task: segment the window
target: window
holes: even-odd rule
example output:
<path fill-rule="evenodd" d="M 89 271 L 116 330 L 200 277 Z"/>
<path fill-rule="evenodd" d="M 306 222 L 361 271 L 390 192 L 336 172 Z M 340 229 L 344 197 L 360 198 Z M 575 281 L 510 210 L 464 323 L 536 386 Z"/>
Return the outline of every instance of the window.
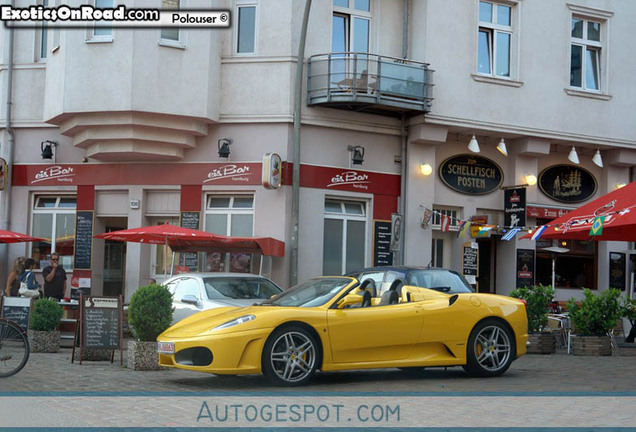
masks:
<path fill-rule="evenodd" d="M 323 253 L 323 275 L 339 275 L 360 269 L 364 267 L 366 252 L 366 207 L 364 203 L 332 200 L 327 199 L 325 203 Z"/>
<path fill-rule="evenodd" d="M 41 26 L 37 32 L 38 38 L 37 55 L 37 59 L 41 61 L 45 60 L 48 55 L 48 38 L 49 34 L 48 21 L 42 21 Z M 43 8 L 49 7 L 49 0 L 43 0 L 42 3 Z"/>
<path fill-rule="evenodd" d="M 206 200 L 205 231 L 226 236 L 249 237 L 253 236 L 254 206 L 254 197 L 250 195 L 224 196 L 217 195 L 209 195 Z M 213 252 L 206 255 L 206 271 L 219 272 L 238 272 L 245 273 L 258 272 L 260 256 L 242 253 L 229 253 Z"/>
<path fill-rule="evenodd" d="M 248 54 L 255 53 L 256 17 L 256 5 L 239 5 L 237 8 L 238 23 L 237 34 L 237 41 L 236 52 L 240 54 Z"/>
<path fill-rule="evenodd" d="M 36 262 L 36 267 L 41 269 L 47 266 L 52 252 L 60 254 L 61 263 L 69 272 L 73 267 L 75 230 L 76 196 L 36 196 L 32 213 L 32 227 L 31 232 L 33 236 L 45 239 L 45 241 L 31 243 L 31 256 Z"/>
<path fill-rule="evenodd" d="M 161 29 L 160 37 L 163 43 L 168 42 L 168 45 L 174 44 L 180 47 L 181 38 L 181 34 L 179 27 L 165 27 Z M 161 0 L 161 10 L 176 10 L 180 9 L 181 4 L 181 0 Z"/>
<path fill-rule="evenodd" d="M 600 91 L 600 86 L 601 50 L 602 46 L 601 41 L 601 22 L 574 17 L 571 19 L 571 41 L 570 64 L 570 86 L 587 90 Z"/>
<path fill-rule="evenodd" d="M 441 208 L 434 206 L 431 221 L 432 228 L 441 229 L 441 221 L 443 215 L 450 217 L 450 224 L 449 226 L 451 231 L 457 231 L 460 222 L 458 219 L 458 209 Z"/>
<path fill-rule="evenodd" d="M 512 23 L 513 8 L 509 5 L 483 1 L 479 1 L 478 56 L 477 72 L 480 74 L 509 78 L 511 77 L 511 63 L 513 30 Z"/>
<path fill-rule="evenodd" d="M 370 34 L 371 12 L 369 0 L 333 0 L 332 34 L 332 53 L 368 53 L 370 49 Z M 332 81 L 336 82 L 346 79 L 360 76 L 362 72 L 368 70 L 366 56 L 348 56 L 344 54 L 334 54 L 331 67 Z"/>
<path fill-rule="evenodd" d="M 173 253 L 171 248 L 169 246 L 157 245 L 151 245 L 152 266 L 151 271 L 152 277 L 156 279 L 161 278 L 174 273 L 181 273 L 186 270 L 181 266 L 185 253 Z M 177 215 L 172 217 L 160 217 L 162 218 L 153 217 L 149 219 L 149 225 L 161 225 L 167 223 L 175 226 L 179 226 L 179 218 Z"/>
<path fill-rule="evenodd" d="M 99 21 L 99 25 L 94 26 L 92 30 L 92 35 L 90 39 L 94 41 L 112 41 L 113 30 L 112 27 L 104 26 L 112 22 L 106 21 Z M 114 0 L 95 0 L 95 8 L 100 9 L 112 9 L 114 6 Z"/>
<path fill-rule="evenodd" d="M 598 288 L 597 281 L 598 255 L 597 242 L 592 240 L 588 241 L 570 240 L 559 242 L 558 246 L 563 247 L 569 250 L 568 252 L 557 254 L 555 264 L 555 282 L 556 288 L 567 288 L 580 289 L 584 287 L 594 290 Z M 546 285 L 552 285 L 552 256 L 548 253 L 544 251 L 537 244 L 536 253 L 536 266 L 537 282 Z M 549 246 L 553 246 L 551 240 Z"/>

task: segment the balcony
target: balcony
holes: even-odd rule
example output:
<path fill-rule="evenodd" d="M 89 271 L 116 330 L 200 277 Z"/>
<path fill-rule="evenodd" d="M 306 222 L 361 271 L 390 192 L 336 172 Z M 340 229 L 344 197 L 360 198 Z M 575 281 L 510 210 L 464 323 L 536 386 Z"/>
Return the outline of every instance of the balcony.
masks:
<path fill-rule="evenodd" d="M 394 116 L 407 115 L 416 115 L 430 111 L 432 99 L 432 71 L 428 64 L 399 58 L 363 53 L 342 52 L 314 55 L 308 59 L 307 106 L 327 107 Z"/>

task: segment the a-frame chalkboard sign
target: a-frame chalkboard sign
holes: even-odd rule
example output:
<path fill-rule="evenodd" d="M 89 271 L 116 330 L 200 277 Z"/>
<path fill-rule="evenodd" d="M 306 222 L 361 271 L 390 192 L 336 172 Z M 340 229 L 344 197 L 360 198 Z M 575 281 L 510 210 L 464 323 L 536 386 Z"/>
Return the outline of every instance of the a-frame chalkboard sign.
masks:
<path fill-rule="evenodd" d="M 89 296 L 80 295 L 80 327 L 79 336 L 80 340 L 79 347 L 80 364 L 82 364 L 83 353 L 84 349 L 90 348 L 111 349 L 111 364 L 114 359 L 114 351 L 120 349 L 120 364 L 123 365 L 123 335 L 122 330 L 123 308 L 122 296 L 115 297 Z M 72 363 L 75 355 L 75 345 L 74 343 Z"/>
<path fill-rule="evenodd" d="M 24 329 L 24 332 L 28 330 L 29 326 L 31 307 L 33 302 L 33 298 L 19 297 L 2 297 L 0 300 L 0 317 L 5 318 L 14 322 Z"/>

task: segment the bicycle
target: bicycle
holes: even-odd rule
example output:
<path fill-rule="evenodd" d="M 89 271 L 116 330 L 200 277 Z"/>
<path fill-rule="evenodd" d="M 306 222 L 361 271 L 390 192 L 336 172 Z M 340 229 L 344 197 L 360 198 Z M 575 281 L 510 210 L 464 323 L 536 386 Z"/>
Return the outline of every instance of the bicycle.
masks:
<path fill-rule="evenodd" d="M 30 348 L 27 337 L 26 331 L 14 322 L 4 318 L 0 318 L 0 378 L 9 377 L 19 372 L 27 363 L 30 353 Z"/>

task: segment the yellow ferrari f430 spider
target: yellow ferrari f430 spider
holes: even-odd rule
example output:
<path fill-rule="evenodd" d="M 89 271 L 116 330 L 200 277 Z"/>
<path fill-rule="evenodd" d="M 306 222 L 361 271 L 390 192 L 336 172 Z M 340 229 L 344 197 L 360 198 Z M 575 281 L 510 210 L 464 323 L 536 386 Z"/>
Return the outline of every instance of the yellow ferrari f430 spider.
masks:
<path fill-rule="evenodd" d="M 527 333 L 527 317 L 525 304 L 519 300 L 499 295 L 471 293 L 448 294 L 435 290 L 409 286 L 392 286 L 379 296 L 372 287 L 351 277 L 322 277 L 308 280 L 263 302 L 246 307 L 224 307 L 201 312 L 184 319 L 168 329 L 158 337 L 159 364 L 164 366 L 223 375 L 264 373 L 274 383 L 282 385 L 300 385 L 306 383 L 317 370 L 330 371 L 376 368 L 420 368 L 434 366 L 462 366 L 468 374 L 475 376 L 496 376 L 506 372 L 513 360 L 526 353 Z"/>

